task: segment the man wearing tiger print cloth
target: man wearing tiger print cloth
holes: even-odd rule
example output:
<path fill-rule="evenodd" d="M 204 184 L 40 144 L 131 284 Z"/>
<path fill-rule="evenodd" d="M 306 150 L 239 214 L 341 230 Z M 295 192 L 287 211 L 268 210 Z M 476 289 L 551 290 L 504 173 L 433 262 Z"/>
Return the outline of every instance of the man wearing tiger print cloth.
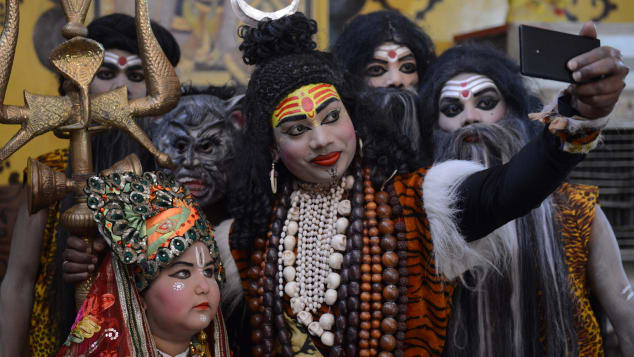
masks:
<path fill-rule="evenodd" d="M 462 336 L 460 342 L 449 343 L 446 350 L 450 356 L 495 355 L 564 355 L 603 356 L 603 345 L 599 327 L 590 303 L 591 292 L 606 311 L 619 337 L 620 348 L 624 356 L 634 355 L 634 293 L 622 267 L 617 243 L 610 225 L 598 204 L 598 187 L 565 183 L 538 207 L 497 232 L 507 243 L 509 259 L 494 273 L 487 275 L 475 270 L 468 274 L 469 284 L 476 287 L 459 286 L 454 293 L 454 309 L 449 333 Z M 536 121 L 530 121 L 527 116 L 532 101 L 537 101 L 524 86 L 517 65 L 493 48 L 476 45 L 461 45 L 447 50 L 434 65 L 421 92 L 421 98 L 426 98 L 427 114 L 438 126 L 435 158 L 440 162 L 453 159 L 476 160 L 487 166 L 505 163 L 524 146 L 530 137 L 543 127 Z M 474 327 L 485 323 L 497 327 L 483 332 Z M 593 30 L 587 25 L 584 31 Z"/>
<path fill-rule="evenodd" d="M 316 23 L 299 13 L 273 20 L 267 19 L 240 29 L 244 62 L 255 66 L 245 97 L 246 130 L 231 182 L 231 215 L 236 219 L 231 238 L 247 299 L 249 328 L 239 332 L 251 340 L 251 353 L 256 356 L 284 355 L 381 356 L 441 356 L 445 345 L 455 279 L 469 269 L 482 268 L 498 259 L 495 239 L 478 240 L 507 222 L 525 214 L 550 194 L 584 155 L 563 151 L 579 149 L 575 142 L 566 140 L 571 122 L 589 128 L 585 137 L 595 140 L 603 121 L 587 120 L 578 123 L 555 113 L 556 120 L 505 165 L 485 169 L 475 162 L 451 161 L 428 168 L 416 168 L 408 144 L 393 139 L 393 128 L 377 117 L 356 116 L 355 96 L 329 54 L 317 51 L 311 38 L 317 31 Z M 578 106 L 582 115 L 594 118 L 609 113 L 619 93 L 597 106 Z M 623 83 L 622 72 L 599 71 L 612 81 Z"/>

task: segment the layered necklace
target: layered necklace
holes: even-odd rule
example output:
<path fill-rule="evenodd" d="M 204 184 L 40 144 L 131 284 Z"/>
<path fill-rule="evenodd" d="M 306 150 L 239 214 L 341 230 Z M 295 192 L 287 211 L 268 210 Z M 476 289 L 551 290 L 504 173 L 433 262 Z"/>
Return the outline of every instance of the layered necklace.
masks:
<path fill-rule="evenodd" d="M 334 342 L 334 335 L 331 331 L 335 321 L 334 315 L 329 312 L 324 314 L 315 322 L 314 317 L 324 303 L 330 307 L 337 301 L 337 290 L 341 281 L 341 275 L 334 270 L 340 270 L 343 260 L 342 252 L 346 250 L 346 233 L 349 223 L 348 217 L 351 212 L 351 202 L 342 198 L 345 190 L 350 190 L 354 183 L 354 177 L 348 176 L 341 179 L 339 183 L 332 185 L 300 185 L 291 195 L 291 204 L 280 237 L 280 243 L 278 249 L 278 271 L 283 272 L 279 279 L 279 294 L 281 298 L 285 293 L 290 299 L 291 308 L 300 323 L 307 327 L 310 334 L 321 338 L 322 343 L 331 347 Z"/>
<path fill-rule="evenodd" d="M 329 356 L 376 356 L 397 357 L 403 355 L 407 313 L 407 243 L 399 198 L 392 183 L 376 192 L 370 179 L 370 170 L 361 168 L 359 162 L 353 162 L 353 175 L 339 179 L 328 185 L 288 184 L 283 186 L 275 208 L 268 236 L 255 238 L 247 276 L 247 300 L 250 311 L 252 354 L 256 357 L 267 357 L 276 354 L 289 357 L 294 355 L 291 332 L 286 322 L 285 296 L 290 306 L 290 313 L 307 333 L 319 339 L 322 345 L 329 347 Z M 277 342 L 281 349 L 274 353 Z"/>

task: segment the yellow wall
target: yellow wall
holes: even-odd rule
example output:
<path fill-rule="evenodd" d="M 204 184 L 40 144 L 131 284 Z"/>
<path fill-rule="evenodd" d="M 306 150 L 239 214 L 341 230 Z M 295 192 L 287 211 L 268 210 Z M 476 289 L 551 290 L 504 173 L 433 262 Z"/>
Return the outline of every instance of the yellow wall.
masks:
<path fill-rule="evenodd" d="M 24 105 L 23 89 L 39 94 L 56 95 L 58 83 L 55 75 L 39 63 L 32 40 L 34 26 L 41 13 L 49 9 L 53 4 L 49 1 L 25 1 L 20 6 L 20 29 L 18 43 L 12 72 L 5 97 L 5 104 L 12 105 Z M 58 139 L 53 134 L 49 133 L 32 140 L 7 160 L 10 167 L 7 167 L 7 162 L 2 162 L 3 169 L 0 173 L 0 184 L 8 183 L 10 172 L 18 172 L 20 177 L 28 157 L 34 157 L 66 145 L 67 140 Z M 4 145 L 17 131 L 20 127 L 13 125 L 0 125 L 0 145 Z"/>

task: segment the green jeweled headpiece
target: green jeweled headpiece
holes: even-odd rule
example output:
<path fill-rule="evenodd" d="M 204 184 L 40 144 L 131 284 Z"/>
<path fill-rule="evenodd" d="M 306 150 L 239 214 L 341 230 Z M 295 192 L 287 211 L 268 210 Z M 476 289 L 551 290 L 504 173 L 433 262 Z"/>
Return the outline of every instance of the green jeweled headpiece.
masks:
<path fill-rule="evenodd" d="M 180 256 L 193 242 L 200 241 L 206 244 L 216 265 L 217 278 L 219 285 L 223 280 L 224 274 L 215 242 L 212 228 L 192 195 L 171 176 L 158 172 L 146 172 L 141 177 L 131 173 L 93 176 L 88 179 L 85 192 L 88 196 L 87 206 L 95 212 L 94 218 L 98 225 L 99 231 L 121 261 L 128 265 L 132 265 L 138 290 L 143 291 L 152 280 L 158 276 L 160 268 L 169 266 L 175 257 Z"/>

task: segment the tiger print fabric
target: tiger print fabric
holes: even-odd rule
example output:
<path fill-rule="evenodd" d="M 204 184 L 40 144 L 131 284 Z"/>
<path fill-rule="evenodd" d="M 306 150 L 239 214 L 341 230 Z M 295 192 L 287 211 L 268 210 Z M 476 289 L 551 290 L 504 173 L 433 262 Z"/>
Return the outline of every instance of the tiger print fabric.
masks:
<path fill-rule="evenodd" d="M 559 213 L 558 222 L 561 228 L 566 262 L 568 266 L 569 279 L 575 303 L 575 329 L 577 333 L 579 356 L 603 356 L 602 341 L 599 326 L 590 304 L 590 296 L 587 278 L 587 266 L 589 254 L 589 244 L 592 224 L 595 212 L 595 206 L 598 202 L 598 188 L 594 186 L 572 184 L 564 183 L 554 194 L 555 201 Z"/>
<path fill-rule="evenodd" d="M 395 177 L 394 186 L 403 210 L 403 215 L 400 219 L 404 221 L 406 228 L 406 237 L 408 245 L 408 304 L 404 355 L 409 357 L 418 356 L 440 356 L 444 348 L 447 328 L 451 311 L 451 303 L 455 283 L 444 280 L 437 274 L 433 257 L 433 246 L 428 222 L 423 209 L 422 194 L 422 185 L 427 169 L 420 169 L 413 173 Z M 303 356 L 319 356 L 323 354 L 314 345 L 322 346 L 319 342 L 315 343 L 307 333 L 305 328 L 293 324 L 291 328 L 293 349 Z M 233 254 L 239 269 L 246 298 L 250 298 L 248 291 L 249 280 L 248 269 L 251 259 L 242 251 L 234 251 Z"/>
<path fill-rule="evenodd" d="M 50 208 L 42 241 L 39 272 L 34 288 L 34 293 L 28 341 L 31 356 L 38 357 L 47 357 L 55 354 L 57 344 L 55 327 L 52 322 L 51 309 L 49 303 L 55 269 L 54 260 L 56 249 L 57 232 L 60 216 L 60 202 Z M 41 156 L 36 159 L 59 172 L 64 172 L 68 161 L 69 149 L 59 149 Z"/>
<path fill-rule="evenodd" d="M 433 247 L 428 220 L 423 209 L 422 190 L 424 177 L 427 169 L 420 169 L 413 173 L 396 177 L 394 185 L 403 209 L 403 218 L 406 228 L 406 237 L 408 245 L 408 293 L 407 328 L 404 355 L 408 357 L 421 356 L 441 356 L 445 344 L 447 328 L 451 312 L 451 304 L 455 282 L 442 279 L 435 269 L 435 262 L 433 256 Z"/>

